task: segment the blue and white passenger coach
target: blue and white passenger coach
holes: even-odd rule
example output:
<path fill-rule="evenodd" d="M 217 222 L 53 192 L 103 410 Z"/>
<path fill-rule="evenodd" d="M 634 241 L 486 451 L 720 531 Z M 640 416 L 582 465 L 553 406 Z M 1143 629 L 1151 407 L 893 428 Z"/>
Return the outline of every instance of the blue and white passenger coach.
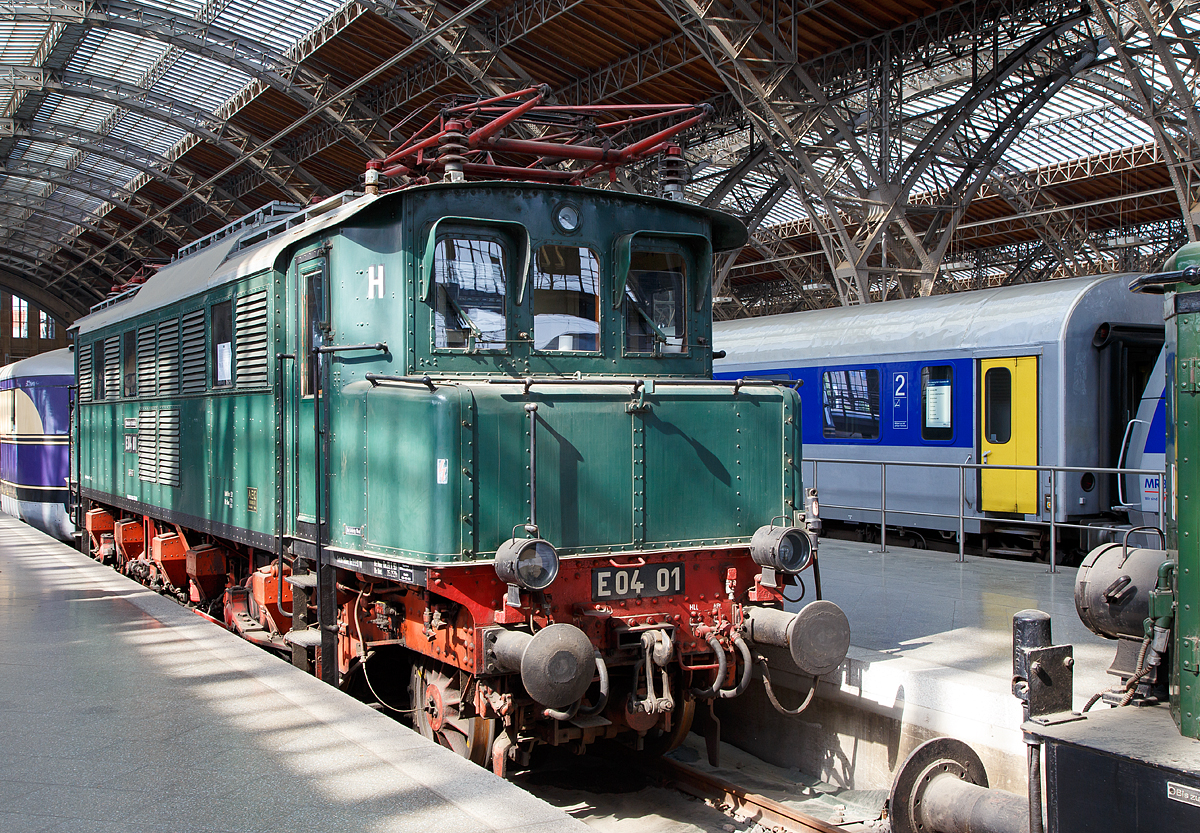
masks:
<path fill-rule="evenodd" d="M 71 541 L 74 528 L 67 511 L 68 479 L 70 468 L 70 396 L 75 382 L 73 357 L 68 349 L 61 349 L 16 362 L 0 369 L 0 509 L 64 541 Z"/>
<path fill-rule="evenodd" d="M 1151 424 L 1162 389 L 1162 365 L 1157 363 L 1157 390 L 1152 379 L 1163 341 L 1162 302 L 1128 292 L 1129 275 L 1070 279 L 891 302 L 715 323 L 714 348 L 727 354 L 713 366 L 717 378 L 761 377 L 799 381 L 803 412 L 804 482 L 819 487 L 823 518 L 878 525 L 881 478 L 879 466 L 821 463 L 815 478 L 811 459 L 1098 467 L 1154 467 L 1155 436 Z M 965 531 L 991 536 L 985 544 L 996 553 L 1045 555 L 1049 542 L 1044 528 L 1015 525 L 1013 520 L 1050 521 L 1051 473 L 967 469 L 964 487 Z M 887 468 L 887 524 L 891 526 L 939 531 L 950 540 L 958 530 L 959 477 L 955 469 L 896 467 Z M 1157 510 L 1156 481 L 1077 472 L 1057 475 L 1057 521 L 1096 524 L 1142 520 L 1141 510 Z M 919 516 L 915 512 L 942 513 L 948 517 Z"/>

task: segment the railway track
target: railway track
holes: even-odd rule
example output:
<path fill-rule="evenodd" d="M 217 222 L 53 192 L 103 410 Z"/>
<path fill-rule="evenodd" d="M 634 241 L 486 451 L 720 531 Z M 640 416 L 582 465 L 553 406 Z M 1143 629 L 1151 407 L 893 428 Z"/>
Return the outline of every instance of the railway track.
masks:
<path fill-rule="evenodd" d="M 845 829 L 800 812 L 768 797 L 750 791 L 734 783 L 668 758 L 664 758 L 655 762 L 652 772 L 662 785 L 673 788 L 696 798 L 716 802 L 738 818 L 750 820 L 764 827 L 780 828 L 798 833 L 842 833 Z"/>

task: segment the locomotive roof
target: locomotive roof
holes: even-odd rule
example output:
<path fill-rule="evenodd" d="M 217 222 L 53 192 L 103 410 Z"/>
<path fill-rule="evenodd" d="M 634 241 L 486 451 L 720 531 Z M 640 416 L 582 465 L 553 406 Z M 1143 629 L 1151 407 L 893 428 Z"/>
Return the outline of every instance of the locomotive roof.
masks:
<path fill-rule="evenodd" d="M 61 348 L 14 362 L 0 369 L 0 380 L 4 380 L 40 376 L 74 376 L 74 363 L 69 348 Z"/>
<path fill-rule="evenodd" d="M 345 221 L 375 202 L 431 190 L 483 187 L 552 189 L 556 192 L 598 193 L 595 189 L 578 186 L 535 186 L 522 182 L 474 182 L 435 183 L 378 195 L 357 195 L 345 192 L 301 211 L 285 220 L 237 228 L 222 237 L 217 234 L 209 245 L 160 269 L 134 294 L 79 319 L 74 326 L 80 334 L 103 328 L 274 266 L 279 256 L 292 245 L 315 233 Z M 664 204 L 706 217 L 712 224 L 713 249 L 717 252 L 740 248 L 748 238 L 743 223 L 726 213 L 695 205 L 613 191 L 602 191 L 604 195 L 615 198 L 635 198 L 642 201 Z"/>
<path fill-rule="evenodd" d="M 947 350 L 971 351 L 1044 344 L 1061 340 L 1076 309 L 1089 297 L 1112 323 L 1161 323 L 1161 299 L 1140 298 L 1127 290 L 1130 274 L 1069 279 L 928 297 L 714 323 L 714 349 L 724 349 L 728 356 L 715 364 L 718 373 L 726 366 L 825 357 L 862 357 L 870 359 L 902 353 Z"/>

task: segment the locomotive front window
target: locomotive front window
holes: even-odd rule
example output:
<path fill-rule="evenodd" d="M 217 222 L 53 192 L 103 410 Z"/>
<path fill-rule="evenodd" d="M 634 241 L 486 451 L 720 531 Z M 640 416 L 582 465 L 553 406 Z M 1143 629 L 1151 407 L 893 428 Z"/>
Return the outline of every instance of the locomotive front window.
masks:
<path fill-rule="evenodd" d="M 438 241 L 434 258 L 433 276 L 436 284 L 434 318 L 434 343 L 436 348 L 490 350 L 506 349 L 507 335 L 505 253 L 501 244 L 494 239 L 447 238 Z"/>
<path fill-rule="evenodd" d="M 599 347 L 599 310 L 599 259 L 591 249 L 584 247 L 553 245 L 544 245 L 538 249 L 533 279 L 534 349 L 544 351 L 597 351 Z"/>
<path fill-rule="evenodd" d="M 232 303 L 227 301 L 213 305 L 211 313 L 212 342 L 214 349 L 212 371 L 212 384 L 213 388 L 232 386 L 232 362 L 233 344 Z"/>
<path fill-rule="evenodd" d="M 922 367 L 922 440 L 947 441 L 953 439 L 952 391 L 952 380 L 953 374 L 951 366 Z"/>
<path fill-rule="evenodd" d="M 686 266 L 683 256 L 676 252 L 636 250 L 631 253 L 630 265 L 625 286 L 625 308 L 626 350 L 630 352 L 682 353 L 686 351 Z"/>
<path fill-rule="evenodd" d="M 1011 438 L 1012 407 L 1011 394 L 1012 383 L 1009 369 L 1004 367 L 994 367 L 986 371 L 984 381 L 985 397 L 985 433 L 990 444 L 1006 444 Z"/>
<path fill-rule="evenodd" d="M 876 439 L 879 435 L 879 371 L 874 368 L 836 370 L 824 372 L 822 381 L 823 403 L 823 436 L 827 438 L 848 439 Z"/>

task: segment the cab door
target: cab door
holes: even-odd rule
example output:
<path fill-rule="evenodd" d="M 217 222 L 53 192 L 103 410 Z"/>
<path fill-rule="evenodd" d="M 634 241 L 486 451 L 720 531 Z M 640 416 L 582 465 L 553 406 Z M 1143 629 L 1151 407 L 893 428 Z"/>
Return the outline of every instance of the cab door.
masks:
<path fill-rule="evenodd" d="M 1009 358 L 980 360 L 980 460 L 985 466 L 980 472 L 980 508 L 984 511 L 1025 514 L 1037 514 L 1038 479 L 1036 471 L 992 470 L 993 466 L 1038 465 L 1038 359 L 1035 355 Z"/>
<path fill-rule="evenodd" d="M 282 465 L 289 508 L 286 512 L 285 531 L 303 538 L 315 536 L 316 508 L 314 409 L 317 398 L 315 394 L 321 383 L 313 350 L 324 342 L 329 325 L 327 260 L 328 248 L 323 245 L 297 257 L 293 269 L 293 296 L 291 328 L 293 359 L 284 373 L 286 377 Z"/>

